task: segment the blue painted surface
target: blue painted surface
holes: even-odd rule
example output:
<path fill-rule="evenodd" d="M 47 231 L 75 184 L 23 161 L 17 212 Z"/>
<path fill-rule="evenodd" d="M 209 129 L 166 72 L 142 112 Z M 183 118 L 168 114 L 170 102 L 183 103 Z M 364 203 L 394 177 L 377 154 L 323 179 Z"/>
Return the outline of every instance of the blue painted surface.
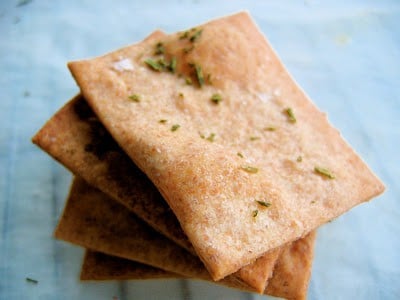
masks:
<path fill-rule="evenodd" d="M 169 32 L 183 29 L 216 17 L 247 9 L 253 16 L 295 78 L 322 111 L 326 111 L 331 121 L 350 143 L 387 185 L 386 193 L 374 201 L 360 206 L 319 230 L 316 253 L 308 299 L 400 299 L 400 185 L 396 182 L 400 176 L 399 152 L 400 128 L 400 1 L 320 1 L 168 1 L 88 1 L 43 1 L 35 0 L 22 5 L 21 1 L 0 1 L 0 235 L 0 299 L 111 299 L 114 295 L 122 299 L 185 299 L 222 299 L 261 299 L 261 297 L 193 281 L 184 284 L 179 280 L 136 282 L 117 282 L 81 284 L 78 280 L 82 250 L 71 245 L 56 241 L 51 236 L 62 208 L 71 178 L 69 173 L 30 143 L 30 138 L 59 107 L 79 91 L 65 66 L 67 61 L 98 55 L 141 39 L 154 29 L 161 28 Z M 26 276 L 40 280 L 37 285 L 25 281 Z"/>

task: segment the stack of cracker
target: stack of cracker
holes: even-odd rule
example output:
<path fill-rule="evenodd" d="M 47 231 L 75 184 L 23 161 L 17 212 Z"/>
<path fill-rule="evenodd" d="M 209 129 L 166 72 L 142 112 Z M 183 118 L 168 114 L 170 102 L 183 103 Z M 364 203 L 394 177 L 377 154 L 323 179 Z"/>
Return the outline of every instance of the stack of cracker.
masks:
<path fill-rule="evenodd" d="M 76 175 L 64 211 L 55 233 L 57 238 L 88 248 L 80 274 L 82 280 L 173 278 L 189 278 L 207 280 L 235 288 L 291 299 L 306 299 L 311 269 L 316 228 L 361 203 L 383 192 L 384 186 L 295 83 L 273 50 L 246 12 L 215 20 L 188 30 L 169 35 L 157 31 L 141 42 L 93 59 L 72 62 L 68 65 L 82 93 L 70 101 L 46 123 L 32 140 Z"/>

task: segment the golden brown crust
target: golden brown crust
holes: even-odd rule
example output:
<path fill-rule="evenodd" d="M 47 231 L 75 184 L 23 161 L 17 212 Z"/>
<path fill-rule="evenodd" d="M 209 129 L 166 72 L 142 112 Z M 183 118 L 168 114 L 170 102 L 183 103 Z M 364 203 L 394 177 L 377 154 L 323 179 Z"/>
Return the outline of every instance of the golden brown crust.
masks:
<path fill-rule="evenodd" d="M 87 280 L 130 279 L 138 279 L 138 267 L 129 263 L 124 264 L 123 258 L 155 267 L 186 277 L 212 281 L 207 271 L 199 260 L 153 230 L 138 219 L 121 205 L 112 200 L 104 194 L 88 185 L 81 179 L 75 177 L 63 214 L 55 232 L 57 238 L 97 251 L 109 254 L 118 258 L 102 255 L 96 260 L 85 260 L 81 278 Z M 229 276 L 217 283 L 253 292 L 257 291 L 234 276 Z M 294 284 L 300 282 L 304 285 L 302 280 L 296 278 L 302 278 L 311 271 L 304 268 L 291 268 L 290 278 L 296 277 Z M 282 261 L 283 267 L 275 272 L 274 276 L 284 279 L 287 273 L 279 274 L 289 268 L 284 264 L 294 265 L 298 260 L 289 258 Z M 277 284 L 274 291 L 268 292 L 271 296 L 285 293 L 290 296 L 291 291 L 281 290 Z M 293 247 L 289 247 L 287 255 L 292 255 Z M 302 252 L 312 251 L 312 247 Z M 308 242 L 312 246 L 315 240 Z M 297 255 L 298 251 L 294 251 L 293 255 Z"/>
<path fill-rule="evenodd" d="M 123 259 L 118 257 L 107 255 L 97 251 L 86 250 L 84 260 L 82 265 L 80 279 L 83 280 L 110 280 L 110 278 L 117 280 L 139 279 L 141 280 L 145 279 L 172 278 L 179 278 L 183 277 L 177 274 L 165 271 L 164 270 L 130 260 Z"/>
<path fill-rule="evenodd" d="M 264 293 L 271 296 L 280 297 L 290 300 L 301 300 L 307 298 L 307 294 L 308 286 L 311 274 L 311 268 L 314 249 L 315 237 L 316 232 L 312 232 L 307 236 L 292 243 L 290 247 L 285 248 L 285 252 L 280 260 L 277 268 L 276 268 L 267 288 Z M 141 279 L 137 274 L 136 265 L 131 265 L 131 261 L 103 254 L 102 253 L 100 258 L 95 261 L 85 258 L 84 263 L 82 268 L 83 280 L 134 280 Z M 248 290 L 242 283 L 231 281 L 227 286 L 244 290 Z M 151 279 L 151 274 L 143 275 L 146 279 Z M 119 268 L 114 268 L 116 264 Z"/>
<path fill-rule="evenodd" d="M 266 287 L 269 283 L 269 280 L 272 276 L 277 261 L 283 249 L 287 248 L 283 246 L 276 249 L 271 250 L 266 254 L 257 259 L 256 263 L 251 264 L 243 267 L 237 272 L 238 276 L 246 283 L 250 286 L 255 288 L 258 293 L 263 293 Z"/>
<path fill-rule="evenodd" d="M 112 200 L 107 196 L 89 185 L 80 178 L 75 178 L 63 213 L 55 232 L 55 237 L 62 240 L 105 253 L 124 258 L 147 264 L 189 277 L 194 275 L 206 278 L 210 277 L 199 259 L 158 233 L 117 202 Z"/>
<path fill-rule="evenodd" d="M 314 245 L 316 236 L 316 232 L 314 230 L 305 237 L 294 242 L 289 246 L 284 248 L 280 256 L 274 269 L 273 276 L 269 282 L 266 289 L 266 293 L 291 300 L 292 299 L 300 300 L 307 298 L 307 292 L 311 274 L 312 264 L 314 253 Z"/>
<path fill-rule="evenodd" d="M 155 229 L 189 251 L 194 253 L 194 249 L 183 232 L 176 217 L 155 187 L 122 150 L 105 129 L 82 97 L 79 95 L 70 101 L 49 120 L 33 138 L 33 142 L 74 173 L 122 204 Z"/>
<path fill-rule="evenodd" d="M 34 136 L 33 141 L 74 173 L 83 178 L 93 186 L 97 187 L 129 209 L 155 229 L 189 251 L 194 253 L 194 249 L 183 232 L 178 221 L 167 204 L 152 183 L 132 162 L 108 133 L 81 96 L 76 96 L 51 118 L 41 130 Z M 263 259 L 259 259 L 254 263 L 245 267 L 246 271 L 236 274 L 261 293 L 263 291 L 276 260 L 276 255 L 267 253 Z"/>
<path fill-rule="evenodd" d="M 154 183 L 172 208 L 195 249 L 214 279 L 220 279 L 253 261 L 267 251 L 294 240 L 360 203 L 383 192 L 383 185 L 328 122 L 325 115 L 318 110 L 291 78 L 270 46 L 245 12 L 217 20 L 201 26 L 203 32 L 190 55 L 185 55 L 182 42 L 176 34 L 161 39 L 167 47 L 167 56 L 176 55 L 178 63 L 177 70 L 185 76 L 192 76 L 193 67 L 188 67 L 189 63 L 201 64 L 203 73 L 210 74 L 213 82 L 200 88 L 185 85 L 184 80 L 167 72 L 154 72 L 143 62 L 146 57 L 153 57 L 155 43 L 150 41 L 122 49 L 102 57 L 86 61 L 72 62 L 69 66 L 86 99 L 109 131 L 126 152 Z M 270 201 L 272 205 L 258 214 L 256 221 L 252 220 L 251 213 L 258 207 L 255 200 Z M 115 70 L 114 66 L 121 58 L 128 59 L 132 65 L 132 69 L 121 72 Z M 331 180 L 314 172 L 316 166 L 327 167 L 337 178 Z M 215 92 L 224 96 L 219 106 L 208 101 Z M 259 169 L 257 175 L 243 171 L 243 164 L 255 166 Z M 216 132 L 215 143 L 200 138 L 198 133 L 208 135 Z M 292 108 L 297 118 L 297 123 L 290 121 L 286 108 Z M 140 103 L 129 101 L 128 97 L 133 94 L 141 95 Z M 277 126 L 277 130 L 272 132 L 263 130 L 267 126 Z M 182 126 L 176 131 L 170 130 L 172 123 Z M 159 119 L 168 119 L 167 124 L 159 124 Z M 237 152 L 244 153 L 244 159 L 237 156 Z M 251 136 L 260 137 L 255 141 L 250 141 Z M 295 161 L 299 155 L 303 158 L 301 162 Z"/>
<path fill-rule="evenodd" d="M 122 206 L 98 190 L 90 186 L 82 179 L 75 177 L 64 211 L 55 231 L 56 238 L 93 250 L 145 264 L 186 277 L 197 278 L 205 280 L 211 280 L 210 276 L 199 259 L 155 231 Z M 241 286 L 254 290 L 234 276 L 230 276 L 219 282 L 223 284 Z"/>

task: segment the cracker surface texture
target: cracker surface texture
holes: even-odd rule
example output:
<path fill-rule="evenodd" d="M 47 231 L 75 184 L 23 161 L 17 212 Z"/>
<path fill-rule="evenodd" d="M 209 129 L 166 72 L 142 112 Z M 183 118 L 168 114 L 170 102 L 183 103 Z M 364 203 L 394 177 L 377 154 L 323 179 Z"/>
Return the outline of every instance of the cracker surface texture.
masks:
<path fill-rule="evenodd" d="M 370 199 L 383 191 L 383 185 L 344 140 L 292 79 L 273 50 L 246 12 L 215 20 L 189 31 L 187 39 L 182 32 L 162 37 L 157 43 L 150 41 L 127 47 L 98 58 L 70 63 L 69 67 L 85 98 L 116 141 L 153 182 L 171 207 L 197 253 L 216 281 L 236 271 L 272 249 L 297 239 L 360 203 Z M 161 55 L 154 53 L 160 41 L 166 51 Z M 140 95 L 140 101 L 131 101 L 131 95 Z M 122 59 L 129 68 L 120 69 Z M 221 101 L 212 101 L 217 93 Z M 265 130 L 270 126 L 276 127 L 275 131 Z M 260 201 L 267 205 L 260 207 Z"/>
<path fill-rule="evenodd" d="M 33 138 L 34 142 L 69 169 L 75 174 L 123 205 L 156 230 L 187 250 L 194 254 L 194 249 L 181 228 L 174 214 L 150 180 L 138 168 L 122 150 L 109 134 L 85 101 L 82 96 L 78 95 L 57 112 Z M 264 290 L 276 261 L 280 249 L 271 251 L 255 261 L 239 270 L 237 275 L 261 294 Z"/>
<path fill-rule="evenodd" d="M 199 259 L 188 253 L 153 230 L 138 219 L 125 208 L 98 190 L 92 187 L 79 178 L 75 178 L 62 216 L 55 232 L 57 238 L 76 244 L 102 253 L 85 259 L 80 278 L 87 280 L 126 279 L 137 279 L 141 276 L 148 278 L 152 276 L 156 278 L 177 274 L 177 277 L 184 277 L 212 281 L 210 276 Z M 299 251 L 293 251 L 294 247 L 286 247 L 286 259 L 282 260 L 280 269 L 275 270 L 272 278 L 277 277 L 275 281 L 275 289 L 266 293 L 270 295 L 290 295 L 294 291 L 299 294 L 297 287 L 307 286 L 311 269 L 311 264 L 304 266 L 303 261 L 308 258 L 307 262 L 312 260 L 314 240 L 310 240 L 307 235 L 305 243 L 309 243 L 311 247 L 302 251 L 302 255 L 299 259 Z M 252 292 L 259 292 L 245 283 L 236 276 L 228 276 L 217 283 L 224 285 Z M 280 286 L 279 282 L 288 282 L 293 282 L 292 287 L 289 291 L 287 285 Z M 157 273 L 158 268 L 167 272 Z"/>

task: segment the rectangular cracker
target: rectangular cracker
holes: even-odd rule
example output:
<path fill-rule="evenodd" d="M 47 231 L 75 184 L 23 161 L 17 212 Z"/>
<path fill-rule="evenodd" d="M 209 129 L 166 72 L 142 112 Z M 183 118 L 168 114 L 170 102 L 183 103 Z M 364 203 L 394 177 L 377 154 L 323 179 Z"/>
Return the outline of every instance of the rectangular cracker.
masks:
<path fill-rule="evenodd" d="M 83 247 L 157 267 L 167 271 L 177 273 L 187 277 L 198 276 L 204 278 L 210 278 L 208 273 L 199 259 L 150 227 L 128 210 L 115 201 L 111 200 L 108 196 L 87 184 L 84 180 L 76 177 L 73 182 L 64 211 L 54 234 L 56 238 L 79 245 Z"/>
<path fill-rule="evenodd" d="M 307 236 L 294 242 L 284 250 L 277 263 L 274 271 L 274 275 L 267 286 L 266 294 L 287 299 L 306 299 L 307 295 L 308 285 L 311 274 L 311 270 L 316 232 L 314 231 Z M 81 276 L 81 280 L 129 280 L 150 279 L 151 274 L 142 274 L 137 270 L 136 263 L 129 260 L 119 258 L 93 251 L 87 251 L 82 267 Z M 171 272 L 165 276 L 171 276 Z"/>
<path fill-rule="evenodd" d="M 111 199 L 101 192 L 85 183 L 82 179 L 75 178 L 61 219 L 55 232 L 55 237 L 94 250 L 142 263 L 190 278 L 196 278 L 204 280 L 212 280 L 201 262 L 196 258 L 146 225 L 121 205 Z M 303 268 L 289 268 L 297 279 L 296 283 L 300 289 L 299 282 L 303 282 L 303 286 L 307 286 L 312 264 L 308 264 L 308 271 Z M 254 292 L 255 290 L 242 282 L 234 276 L 230 276 L 219 282 L 225 285 L 247 289 Z M 312 246 L 303 258 L 312 262 L 313 251 Z M 297 256 L 296 252 L 291 252 L 293 259 L 284 262 L 292 267 Z M 276 270 L 273 276 L 280 278 L 289 278 L 286 273 L 279 274 Z M 315 239 L 308 237 L 304 240 L 313 244 Z M 274 295 L 285 288 L 283 285 L 281 290 L 273 291 Z M 129 274 L 125 269 L 122 274 Z M 101 278 L 105 275 L 97 275 Z M 116 263 L 111 260 L 111 264 Z M 291 249 L 290 245 L 287 249 Z"/>
<path fill-rule="evenodd" d="M 127 47 L 97 58 L 69 63 L 69 67 L 85 98 L 106 128 L 140 169 L 144 171 L 164 197 L 174 212 L 197 253 L 215 280 L 222 278 L 260 257 L 263 253 L 303 236 L 320 225 L 340 215 L 356 205 L 382 193 L 385 187 L 327 120 L 326 115 L 320 112 L 290 76 L 279 59 L 247 13 L 238 14 L 215 20 L 188 31 L 169 35 L 155 42 L 147 41 Z M 164 50 L 162 55 L 155 55 L 158 43 L 162 43 Z M 271 204 L 268 208 L 262 207 L 257 200 Z M 125 69 L 117 68 L 124 61 Z"/>
<path fill-rule="evenodd" d="M 75 174 L 81 177 L 91 185 L 99 189 L 122 204 L 141 218 L 152 227 L 189 251 L 194 252 L 193 248 L 180 227 L 179 223 L 168 205 L 151 182 L 129 158 L 108 133 L 82 97 L 78 95 L 71 100 L 54 115 L 40 130 L 33 138 L 32 141 Z"/>
<path fill-rule="evenodd" d="M 116 279 L 121 280 L 138 279 L 142 280 L 147 279 L 184 278 L 182 276 L 157 268 L 130 260 L 125 259 L 90 250 L 86 250 L 83 263 L 82 265 L 80 279 L 83 280 L 105 280 Z"/>
<path fill-rule="evenodd" d="M 194 250 L 181 228 L 177 219 L 167 204 L 154 186 L 129 158 L 116 143 L 98 120 L 87 104 L 81 96 L 76 96 L 53 116 L 34 137 L 33 141 L 74 173 L 122 204 L 155 229 L 189 251 L 194 254 Z M 251 264 L 239 270 L 237 276 L 261 293 L 265 288 L 267 281 L 271 276 L 273 268 L 280 251 L 279 248 L 268 253 Z"/>

